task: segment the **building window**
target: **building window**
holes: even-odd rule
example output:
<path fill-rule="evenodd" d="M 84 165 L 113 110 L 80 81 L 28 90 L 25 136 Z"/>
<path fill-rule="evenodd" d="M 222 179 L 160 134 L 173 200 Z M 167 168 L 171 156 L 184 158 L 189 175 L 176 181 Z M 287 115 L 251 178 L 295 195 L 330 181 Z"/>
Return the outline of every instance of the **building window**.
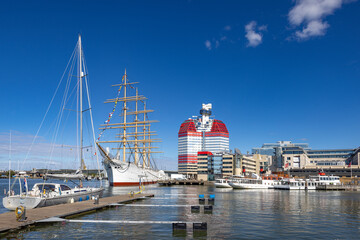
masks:
<path fill-rule="evenodd" d="M 288 157 L 287 156 L 287 160 L 290 160 L 292 158 Z"/>

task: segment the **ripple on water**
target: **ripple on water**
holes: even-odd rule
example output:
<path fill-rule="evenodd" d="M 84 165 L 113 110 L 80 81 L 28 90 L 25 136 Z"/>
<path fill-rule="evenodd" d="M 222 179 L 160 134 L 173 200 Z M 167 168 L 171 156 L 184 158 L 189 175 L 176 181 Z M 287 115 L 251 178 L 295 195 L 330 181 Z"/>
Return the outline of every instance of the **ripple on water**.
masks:
<path fill-rule="evenodd" d="M 203 214 L 203 210 L 199 213 L 191 213 L 190 207 L 132 207 L 120 206 L 79 217 L 76 219 L 107 220 L 175 221 L 202 222 L 208 222 L 208 229 L 207 236 L 198 237 L 201 239 L 250 239 L 281 238 L 312 239 L 316 238 L 325 239 L 357 239 L 359 235 L 360 217 L 360 194 L 356 192 L 318 192 L 262 190 L 246 190 L 216 189 L 212 187 L 200 186 L 184 186 L 160 187 L 154 186 L 147 186 L 145 191 L 155 193 L 155 198 L 136 202 L 136 204 L 160 204 L 198 205 L 198 193 L 206 194 L 214 192 L 216 196 L 213 214 Z M 188 230 L 184 236 L 173 235 L 171 224 L 144 224 L 138 225 L 95 223 L 56 223 L 43 225 L 10 236 L 29 239 L 65 239 L 80 239 L 85 238 L 100 239 L 104 238 L 123 239 L 145 239 L 194 238 L 192 226 L 188 226 Z M 126 194 L 137 188 L 114 188 L 108 187 L 104 195 Z M 0 188 L 6 186 L 8 182 L 0 180 Z M 3 207 L 0 211 L 4 212 Z"/>

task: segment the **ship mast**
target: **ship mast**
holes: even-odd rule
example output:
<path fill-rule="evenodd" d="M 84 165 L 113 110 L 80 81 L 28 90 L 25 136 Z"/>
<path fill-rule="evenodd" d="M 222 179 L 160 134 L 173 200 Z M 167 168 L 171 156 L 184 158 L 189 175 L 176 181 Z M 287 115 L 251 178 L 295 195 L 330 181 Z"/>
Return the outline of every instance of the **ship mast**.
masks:
<path fill-rule="evenodd" d="M 143 163 L 142 167 L 145 168 L 146 158 L 146 125 L 144 125 L 143 130 L 143 140 L 144 138 L 143 147 Z M 146 119 L 146 104 L 145 100 L 143 104 L 144 106 L 144 116 L 143 120 L 145 123 Z"/>
<path fill-rule="evenodd" d="M 135 125 L 135 133 L 134 138 L 135 142 L 134 149 L 135 153 L 134 154 L 134 162 L 137 167 L 138 161 L 138 141 L 137 143 L 138 137 L 138 128 L 137 124 L 138 120 L 138 100 L 136 100 L 135 103 L 135 121 L 134 119 Z M 136 99 L 138 99 L 138 88 L 136 88 Z"/>
<path fill-rule="evenodd" d="M 150 144 L 154 142 L 159 142 L 158 139 L 153 139 L 149 136 L 155 135 L 155 131 L 150 131 L 150 124 L 159 121 L 153 120 L 148 120 L 146 114 L 154 111 L 146 109 L 146 97 L 138 94 L 138 88 L 134 88 L 133 85 L 139 82 L 130 82 L 127 77 L 126 68 L 125 73 L 120 84 L 112 85 L 115 87 L 120 87 L 118 91 L 122 90 L 124 92 L 121 97 L 117 97 L 112 99 L 107 99 L 104 103 L 115 103 L 115 107 L 118 102 L 122 102 L 122 112 L 120 115 L 120 121 L 117 123 L 109 123 L 101 124 L 100 130 L 120 130 L 119 134 L 115 134 L 115 138 L 119 138 L 121 139 L 116 139 L 104 141 L 96 141 L 102 151 L 102 153 L 107 161 L 115 161 L 126 162 L 126 157 L 129 156 L 129 161 L 132 154 L 134 164 L 138 166 L 142 165 L 143 168 L 150 167 L 150 158 L 151 153 L 156 153 L 151 150 L 156 147 Z M 119 151 L 118 152 L 122 151 L 122 158 L 113 158 L 99 144 L 102 143 L 113 144 L 118 143 L 118 146 L 111 149 Z M 128 86 L 135 90 L 135 94 L 132 94 L 132 90 Z M 129 153 L 125 151 L 130 150 Z M 127 116 L 134 115 L 131 117 Z"/>
<path fill-rule="evenodd" d="M 123 131 L 123 162 L 126 162 L 126 129 L 127 107 L 126 93 L 127 87 L 127 77 L 126 70 L 125 68 L 124 83 L 124 99 L 123 106 L 124 118 L 123 122 L 124 126 Z"/>
<path fill-rule="evenodd" d="M 80 170 L 83 170 L 84 166 L 83 157 L 83 107 L 82 96 L 83 98 L 82 89 L 82 80 L 83 76 L 82 67 L 82 52 L 81 35 L 79 34 L 78 46 L 79 52 L 79 62 L 78 60 L 79 66 L 79 92 L 80 116 Z"/>

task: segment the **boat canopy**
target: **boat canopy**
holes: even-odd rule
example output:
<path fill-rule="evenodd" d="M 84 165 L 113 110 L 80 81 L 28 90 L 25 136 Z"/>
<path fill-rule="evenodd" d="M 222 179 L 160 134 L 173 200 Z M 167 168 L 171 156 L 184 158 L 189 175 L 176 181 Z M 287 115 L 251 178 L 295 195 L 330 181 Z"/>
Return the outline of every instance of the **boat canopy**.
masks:
<path fill-rule="evenodd" d="M 69 179 L 80 180 L 84 179 L 84 175 L 81 173 L 77 174 L 46 174 L 45 176 L 46 178 L 59 179 Z"/>

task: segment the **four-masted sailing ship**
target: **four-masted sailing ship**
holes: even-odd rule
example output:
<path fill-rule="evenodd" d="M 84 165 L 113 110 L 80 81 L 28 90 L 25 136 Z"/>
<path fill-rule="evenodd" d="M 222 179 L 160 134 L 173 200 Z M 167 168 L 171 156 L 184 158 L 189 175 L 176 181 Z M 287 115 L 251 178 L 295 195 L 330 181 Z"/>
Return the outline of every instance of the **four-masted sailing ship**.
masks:
<path fill-rule="evenodd" d="M 110 103 L 114 104 L 113 108 L 104 124 L 101 125 L 100 132 L 97 143 L 100 152 L 103 157 L 103 163 L 111 186 L 127 186 L 143 184 L 152 184 L 158 181 L 166 178 L 164 171 L 158 170 L 152 157 L 153 149 L 158 148 L 152 144 L 160 141 L 151 137 L 157 134 L 151 130 L 151 123 L 158 122 L 153 120 L 148 120 L 148 114 L 154 111 L 146 108 L 146 97 L 138 94 L 138 89 L 133 86 L 138 83 L 128 81 L 126 70 L 122 79 L 122 83 L 114 85 L 112 87 L 118 87 L 117 96 L 116 98 L 106 100 L 105 103 Z M 115 115 L 117 104 L 122 105 L 121 113 L 117 116 L 120 118 L 120 122 L 112 123 L 113 117 Z M 104 137 L 106 132 L 106 138 L 112 140 L 99 140 Z"/>

